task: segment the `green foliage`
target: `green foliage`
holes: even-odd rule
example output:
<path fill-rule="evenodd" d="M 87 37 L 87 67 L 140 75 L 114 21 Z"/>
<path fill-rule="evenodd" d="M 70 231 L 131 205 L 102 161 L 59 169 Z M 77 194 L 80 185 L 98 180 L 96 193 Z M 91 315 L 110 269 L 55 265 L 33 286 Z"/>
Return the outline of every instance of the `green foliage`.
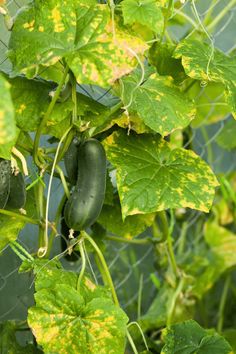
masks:
<path fill-rule="evenodd" d="M 165 336 L 165 341 L 166 343 L 161 353 L 164 354 L 174 354 L 180 352 L 184 354 L 189 354 L 193 352 L 197 354 L 209 354 L 213 353 L 220 354 L 228 354 L 232 353 L 232 349 L 225 339 L 218 334 L 209 332 L 205 330 L 194 321 L 190 320 L 179 324 L 172 325 L 170 329 L 167 329 Z"/>
<path fill-rule="evenodd" d="M 219 167 L 213 144 L 207 133 L 222 124 L 216 140 L 220 157 L 232 158 L 227 151 L 235 148 L 236 76 L 236 59 L 234 51 L 226 54 L 214 46 L 214 30 L 236 3 L 232 1 L 215 13 L 214 4 L 197 18 L 198 3 L 191 2 L 196 19 L 190 14 L 187 2 L 167 0 L 119 0 L 115 1 L 77 0 L 25 1 L 25 6 L 15 13 L 6 1 L 0 1 L 0 12 L 4 19 L 0 24 L 9 51 L 0 68 L 0 253 L 8 247 L 23 261 L 18 272 L 33 275 L 35 305 L 29 308 L 24 322 L 8 321 L 0 324 L 0 351 L 4 353 L 104 353 L 108 354 L 139 353 L 171 354 L 210 353 L 229 354 L 233 352 L 226 339 L 235 347 L 234 314 L 236 231 L 236 178 L 233 162 L 228 174 L 224 175 Z M 71 143 L 74 139 L 81 143 L 94 141 L 103 153 L 85 156 L 86 151 L 71 153 Z M 21 183 L 16 185 L 9 199 L 9 175 L 13 171 L 20 171 Z M 17 339 L 23 327 L 35 339 L 21 347 Z M 35 248 L 16 240 L 22 230 L 35 242 Z M 68 247 L 58 255 L 56 241 L 60 237 L 65 237 Z M 58 260 L 77 252 L 76 265 Z M 137 320 L 145 337 L 135 330 L 132 321 Z M 115 248 L 115 242 L 128 243 L 128 247 Z M 8 26 L 15 19 L 9 34 L 3 27 L 4 22 Z M 144 254 L 146 254 L 144 268 L 138 269 Z M 74 207 L 64 213 L 65 205 Z M 218 333 L 206 328 L 217 328 Z M 65 232 L 59 227 L 65 223 Z"/>

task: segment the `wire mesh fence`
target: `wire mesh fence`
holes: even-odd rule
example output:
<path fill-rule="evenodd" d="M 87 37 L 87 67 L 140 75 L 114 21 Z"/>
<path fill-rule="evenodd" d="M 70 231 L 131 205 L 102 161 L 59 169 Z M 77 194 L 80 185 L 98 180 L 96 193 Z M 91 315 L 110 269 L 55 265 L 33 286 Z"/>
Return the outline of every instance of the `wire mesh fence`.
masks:
<path fill-rule="evenodd" d="M 122 307 L 126 310 L 131 319 L 137 319 L 139 302 L 141 301 L 141 312 L 145 313 L 153 299 L 155 295 L 156 287 L 152 279 L 151 274 L 156 272 L 155 263 L 155 253 L 152 245 L 142 246 L 127 244 L 120 244 L 116 242 L 109 242 L 109 251 L 104 253 L 109 266 Z M 220 49 L 230 55 L 235 51 L 235 44 L 236 7 L 226 11 L 229 1 L 220 0 L 211 2 L 187 0 L 173 13 L 171 20 L 173 24 L 170 28 L 169 36 L 177 41 L 184 36 L 200 29 L 206 32 L 208 39 L 212 46 Z M 195 96 L 193 89 L 192 96 L 203 110 L 201 124 L 192 126 L 192 134 L 185 143 L 186 148 L 190 143 L 194 151 L 206 161 L 216 173 L 228 175 L 236 169 L 236 157 L 234 153 L 221 148 L 216 141 L 226 124 L 231 118 L 223 109 L 219 116 L 219 120 L 209 125 L 205 125 L 215 113 L 218 107 L 222 108 L 225 104 L 222 100 L 222 92 L 216 97 L 212 97 L 207 85 L 203 82 L 196 90 Z M 33 304 L 33 293 L 32 276 L 17 273 L 20 261 L 10 248 L 6 248 L 0 258 L 0 321 L 11 319 L 25 319 L 27 315 L 27 308 Z M 103 90 L 90 85 L 80 85 L 80 91 L 99 102 L 108 106 L 114 105 L 116 99 L 109 90 Z M 7 57 L 9 33 L 6 29 L 2 16 L 0 22 L 0 67 L 2 71 L 8 72 L 11 65 Z M 36 230 L 34 226 L 27 226 L 19 237 L 19 241 L 30 253 L 35 251 L 37 247 L 36 236 Z M 203 216 L 200 212 L 189 211 L 185 220 L 186 232 L 197 233 L 199 238 L 203 237 L 202 229 L 196 230 L 197 220 Z M 203 24 L 203 20 L 211 14 L 215 14 L 214 19 L 221 14 L 225 11 L 224 15 L 215 28 L 214 33 L 209 34 Z M 28 1 L 9 1 L 6 5 L 13 17 Z M 52 194 L 52 204 L 57 204 L 63 192 L 60 183 L 56 182 L 53 187 Z M 61 259 L 68 269 L 79 270 L 79 262 L 73 265 Z M 176 242 L 175 249 L 179 244 L 179 237 L 181 231 L 176 224 L 175 231 Z M 54 256 L 60 253 L 60 241 L 57 237 Z M 92 266 L 96 277 L 100 282 L 100 277 L 91 257 Z M 175 23 L 185 19 L 185 25 L 182 27 Z M 152 230 L 147 230 L 144 235 L 149 236 Z M 143 292 L 144 288 L 149 290 Z"/>

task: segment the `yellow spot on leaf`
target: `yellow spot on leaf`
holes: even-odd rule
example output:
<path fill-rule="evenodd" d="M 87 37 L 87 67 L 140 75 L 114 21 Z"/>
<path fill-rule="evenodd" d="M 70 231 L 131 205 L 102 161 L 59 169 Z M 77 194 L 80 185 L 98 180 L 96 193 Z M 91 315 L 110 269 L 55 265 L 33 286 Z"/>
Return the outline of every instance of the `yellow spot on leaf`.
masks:
<path fill-rule="evenodd" d="M 39 32 L 44 32 L 44 26 L 39 26 L 39 30 L 38 28 Z"/>
<path fill-rule="evenodd" d="M 30 32 L 34 30 L 34 26 L 35 20 L 32 20 L 32 21 L 28 23 L 24 23 L 23 26 L 23 28 L 28 29 Z"/>
<path fill-rule="evenodd" d="M 59 6 L 57 5 L 52 11 L 52 16 L 49 17 L 53 20 L 54 24 L 54 30 L 56 33 L 63 32 L 65 29 L 63 22 L 62 23 L 61 13 L 58 8 Z"/>
<path fill-rule="evenodd" d="M 93 283 L 87 278 L 86 277 L 85 282 L 86 287 L 92 291 L 94 291 L 96 289 L 96 285 Z"/>
<path fill-rule="evenodd" d="M 21 104 L 20 106 L 16 111 L 17 113 L 22 114 L 22 112 L 26 109 L 26 105 L 25 104 Z"/>

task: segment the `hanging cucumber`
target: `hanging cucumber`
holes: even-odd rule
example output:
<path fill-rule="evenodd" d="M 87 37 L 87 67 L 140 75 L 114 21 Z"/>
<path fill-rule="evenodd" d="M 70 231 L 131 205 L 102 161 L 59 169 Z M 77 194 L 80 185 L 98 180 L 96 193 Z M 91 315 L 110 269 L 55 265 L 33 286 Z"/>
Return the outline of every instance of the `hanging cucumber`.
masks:
<path fill-rule="evenodd" d="M 17 174 L 11 174 L 10 179 L 10 191 L 6 206 L 6 208 L 19 209 L 24 207 L 26 200 L 26 192 L 24 178 L 23 174 L 20 172 Z"/>
<path fill-rule="evenodd" d="M 101 211 L 105 195 L 106 179 L 106 158 L 105 151 L 101 143 L 97 140 L 91 138 L 80 144 L 78 151 L 78 172 L 76 185 L 72 194 L 66 203 L 64 215 L 66 223 L 70 229 L 71 228 L 77 231 L 83 230 L 90 226 L 95 222 Z"/>
<path fill-rule="evenodd" d="M 0 209 L 3 209 L 5 206 L 7 202 L 10 190 L 10 186 L 11 166 L 11 161 L 0 158 Z"/>
<path fill-rule="evenodd" d="M 75 136 L 65 154 L 64 159 L 65 166 L 68 179 L 71 184 L 74 185 L 76 184 L 78 171 L 78 155 L 79 139 L 76 137 Z"/>

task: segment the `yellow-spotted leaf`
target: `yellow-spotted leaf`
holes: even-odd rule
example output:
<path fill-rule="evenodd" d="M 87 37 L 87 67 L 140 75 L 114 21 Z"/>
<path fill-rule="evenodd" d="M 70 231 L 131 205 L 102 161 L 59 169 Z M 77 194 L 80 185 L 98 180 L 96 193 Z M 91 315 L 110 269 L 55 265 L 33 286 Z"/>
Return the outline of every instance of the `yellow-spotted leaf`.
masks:
<path fill-rule="evenodd" d="M 8 243 L 16 240 L 20 231 L 22 230 L 25 225 L 25 222 L 20 220 L 15 217 L 11 217 L 4 215 L 0 214 L 0 252 L 3 250 Z"/>
<path fill-rule="evenodd" d="M 155 135 L 142 134 L 142 136 L 134 134 L 128 136 L 125 132 L 116 132 L 103 141 L 109 161 L 117 168 L 117 183 L 122 209 L 123 220 L 129 215 L 150 213 L 170 208 L 174 208 L 187 207 L 203 211 L 208 212 L 211 207 L 214 196 L 215 188 L 218 184 L 215 176 L 208 165 L 198 156 L 194 152 L 183 149 L 177 149 L 171 150 L 170 145 L 164 140 Z"/>
<path fill-rule="evenodd" d="M 125 24 L 129 24 L 138 23 L 145 26 L 149 28 L 153 31 L 160 34 L 163 30 L 164 22 L 164 17 L 160 7 L 159 1 L 155 0 L 141 0 L 143 1 L 135 0 L 124 0 L 121 4 L 123 14 L 124 22 Z"/>
<path fill-rule="evenodd" d="M 137 80 L 132 76 L 126 78 L 122 80 L 123 84 L 122 100 L 130 113 L 137 113 L 139 116 L 148 127 L 164 136 L 169 134 L 176 129 L 181 129 L 189 125 L 192 120 L 195 116 L 196 110 L 192 101 L 182 92 L 175 86 L 171 77 L 163 76 L 158 76 L 157 74 L 153 74 L 140 86 L 137 87 Z"/>
<path fill-rule="evenodd" d="M 31 78 L 39 74 L 39 68 L 54 66 L 57 63 L 63 58 L 67 63 L 80 83 L 96 84 L 102 86 L 107 86 L 118 78 L 130 72 L 137 63 L 136 56 L 143 53 L 148 46 L 138 38 L 129 35 L 121 34 L 117 27 L 114 33 L 110 18 L 110 8 L 105 4 L 97 4 L 92 1 L 87 2 L 74 0 L 54 0 L 43 2 L 40 0 L 36 0 L 18 14 L 14 25 L 9 44 L 9 57 L 13 65 L 14 74 L 24 73 Z"/>
<path fill-rule="evenodd" d="M 1 96 L 0 105 L 0 146 L 4 144 L 8 144 L 16 138 L 16 128 L 14 116 L 14 109 L 11 97 L 10 90 L 10 85 L 6 79 L 1 75 L 0 76 L 0 98 Z"/>
<path fill-rule="evenodd" d="M 226 99 L 229 106 L 230 106 L 233 117 L 236 119 L 236 81 L 234 82 L 230 82 L 227 84 L 226 93 Z"/>
<path fill-rule="evenodd" d="M 231 81 L 236 82 L 236 57 L 230 57 L 225 54 L 216 48 L 213 50 L 211 46 L 203 42 L 195 40 L 187 39 L 180 42 L 176 49 L 174 53 L 174 58 L 182 58 L 182 64 L 184 68 L 187 75 L 194 79 L 206 81 L 211 81 L 227 83 Z"/>
<path fill-rule="evenodd" d="M 232 266 L 236 265 L 236 261 L 235 257 L 236 251 L 236 235 L 230 231 L 225 228 L 220 226 L 212 222 L 208 222 L 205 227 L 205 234 L 204 236 L 206 241 L 210 247 L 213 253 L 217 256 L 222 260 L 222 267 L 221 272 Z"/>
<path fill-rule="evenodd" d="M 119 354 L 124 352 L 126 327 L 128 319 L 124 312 L 118 307 L 113 302 L 108 296 L 98 296 L 100 293 L 96 291 L 97 286 L 86 278 L 81 284 L 81 291 L 76 290 L 77 282 L 73 280 L 73 276 L 70 276 L 71 280 L 68 282 L 65 275 L 61 284 L 57 274 L 53 280 L 54 270 L 50 270 L 49 279 L 51 283 L 51 288 L 47 284 L 47 277 L 44 278 L 45 287 L 41 285 L 41 289 L 35 293 L 36 306 L 29 309 L 28 318 L 28 322 L 36 338 L 37 343 L 41 345 L 46 353 L 55 353 L 62 354 L 66 353 L 75 354 L 79 353 L 84 354 L 90 353 L 99 354 Z M 64 270 L 57 270 L 59 272 Z"/>

